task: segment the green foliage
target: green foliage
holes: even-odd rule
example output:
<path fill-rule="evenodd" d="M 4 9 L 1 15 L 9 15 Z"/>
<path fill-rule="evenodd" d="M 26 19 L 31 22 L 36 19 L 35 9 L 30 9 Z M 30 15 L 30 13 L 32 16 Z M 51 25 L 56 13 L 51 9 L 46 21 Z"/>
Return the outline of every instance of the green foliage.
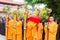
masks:
<path fill-rule="evenodd" d="M 23 18 L 24 16 L 24 12 L 20 12 L 18 9 L 17 14 L 18 12 L 18 17 Z"/>
<path fill-rule="evenodd" d="M 12 16 L 16 15 L 14 14 L 18 14 L 19 19 L 20 18 L 23 18 L 24 16 L 24 12 L 19 12 L 21 11 L 18 10 L 11 12 Z"/>
<path fill-rule="evenodd" d="M 30 4 L 35 4 L 42 3 L 47 4 L 47 7 L 52 9 L 52 10 L 51 16 L 54 16 L 56 18 L 60 18 L 60 0 L 25 0 Z"/>
<path fill-rule="evenodd" d="M 25 2 L 24 8 L 27 9 L 28 9 L 28 2 Z"/>
<path fill-rule="evenodd" d="M 42 2 L 42 0 L 24 0 L 28 2 L 28 4 L 37 4 Z"/>
<path fill-rule="evenodd" d="M 40 17 L 45 19 L 49 18 L 48 17 L 47 9 L 45 8 L 41 9 L 40 10 Z"/>
<path fill-rule="evenodd" d="M 53 15 L 56 19 L 59 18 L 60 18 L 60 0 L 43 0 L 43 3 L 47 4 L 47 7 L 52 9 L 53 10 L 51 14 L 52 17 Z"/>
<path fill-rule="evenodd" d="M 13 17 L 16 13 L 16 11 L 14 11 L 12 12 L 11 13 Z"/>
<path fill-rule="evenodd" d="M 3 10 L 4 12 L 8 12 L 10 9 L 10 7 L 8 6 L 4 7 Z"/>

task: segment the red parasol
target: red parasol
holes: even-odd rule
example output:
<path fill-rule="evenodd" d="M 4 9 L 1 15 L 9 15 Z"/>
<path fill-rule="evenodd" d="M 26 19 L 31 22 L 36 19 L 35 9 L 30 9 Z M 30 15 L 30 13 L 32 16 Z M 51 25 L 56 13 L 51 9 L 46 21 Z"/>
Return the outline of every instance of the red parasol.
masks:
<path fill-rule="evenodd" d="M 33 16 L 35 15 L 31 16 L 30 16 L 29 20 L 33 22 L 38 23 L 40 22 L 40 17 L 38 16 Z"/>

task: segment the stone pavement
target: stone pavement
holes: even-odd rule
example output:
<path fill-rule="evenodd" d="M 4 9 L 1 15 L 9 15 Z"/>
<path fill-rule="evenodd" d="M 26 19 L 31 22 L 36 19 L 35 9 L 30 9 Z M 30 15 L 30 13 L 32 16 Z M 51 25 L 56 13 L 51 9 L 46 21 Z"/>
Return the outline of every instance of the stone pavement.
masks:
<path fill-rule="evenodd" d="M 4 36 L 0 34 L 0 40 L 5 40 L 5 36 Z"/>

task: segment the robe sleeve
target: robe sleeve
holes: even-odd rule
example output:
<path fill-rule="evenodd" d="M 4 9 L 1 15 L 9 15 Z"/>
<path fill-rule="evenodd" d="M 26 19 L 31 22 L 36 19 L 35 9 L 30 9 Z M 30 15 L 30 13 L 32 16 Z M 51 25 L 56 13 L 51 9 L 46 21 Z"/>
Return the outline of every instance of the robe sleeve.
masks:
<path fill-rule="evenodd" d="M 43 30 L 43 26 L 42 23 L 39 23 L 38 26 L 38 30 L 41 31 Z"/>
<path fill-rule="evenodd" d="M 38 39 L 42 39 L 43 27 L 42 23 L 39 23 L 38 26 Z"/>
<path fill-rule="evenodd" d="M 46 22 L 44 28 L 46 34 L 47 31 L 47 24 Z"/>
<path fill-rule="evenodd" d="M 55 24 L 53 24 L 52 28 L 49 29 L 49 32 L 53 34 L 57 33 L 57 30 L 58 26 L 55 22 Z"/>

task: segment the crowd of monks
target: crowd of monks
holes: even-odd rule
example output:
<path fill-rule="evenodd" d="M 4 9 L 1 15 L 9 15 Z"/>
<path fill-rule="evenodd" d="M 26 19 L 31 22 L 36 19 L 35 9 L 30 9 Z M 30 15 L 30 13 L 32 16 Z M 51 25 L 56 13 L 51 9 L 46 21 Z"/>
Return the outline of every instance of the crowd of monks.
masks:
<path fill-rule="evenodd" d="M 16 21 L 16 15 L 14 15 L 14 19 L 8 15 L 5 16 L 7 16 L 6 19 L 6 40 L 22 40 L 22 21 L 19 20 L 19 17 Z M 8 16 L 9 16 L 9 17 L 8 18 Z M 18 35 L 18 36 L 17 37 L 17 35 Z"/>
<path fill-rule="evenodd" d="M 39 11 L 37 12 L 37 14 L 34 15 L 31 15 L 29 18 L 27 18 L 26 14 L 24 14 L 25 16 L 24 16 L 24 26 L 22 26 L 23 23 L 22 23 L 22 21 L 19 19 L 19 17 L 18 18 L 16 14 L 14 15 L 14 17 L 11 16 L 9 15 L 6 15 L 6 29 L 5 30 L 7 31 L 5 33 L 6 34 L 6 40 L 43 40 L 43 36 L 42 35 L 43 35 L 43 29 L 45 33 L 44 40 L 56 40 L 57 30 L 58 29 L 58 24 L 54 21 L 54 18 L 52 17 L 49 18 L 49 22 L 45 22 L 43 27 L 43 24 L 41 23 L 41 20 L 40 17 L 38 16 L 39 15 Z M 22 31 L 22 29 L 24 30 Z M 24 32 L 23 34 L 22 32 Z M 28 19 L 28 20 L 27 20 Z M 23 35 L 23 36 L 22 36 Z"/>

